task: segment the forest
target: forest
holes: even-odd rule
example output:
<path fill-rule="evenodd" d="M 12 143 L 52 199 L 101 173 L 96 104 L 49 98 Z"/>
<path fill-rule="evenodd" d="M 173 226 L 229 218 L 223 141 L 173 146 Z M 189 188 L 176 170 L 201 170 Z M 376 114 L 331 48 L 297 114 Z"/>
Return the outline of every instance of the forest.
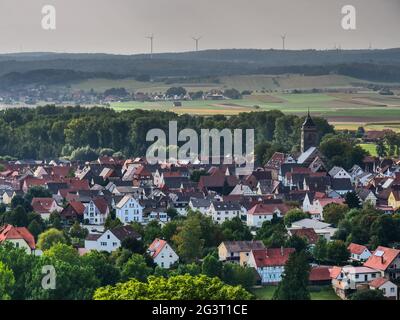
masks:
<path fill-rule="evenodd" d="M 220 115 L 206 117 L 185 114 L 180 116 L 171 112 L 134 110 L 118 112 L 108 108 L 93 107 L 95 108 L 45 106 L 34 108 L 12 108 L 4 110 L 0 113 L 0 155 L 5 159 L 9 158 L 28 159 L 46 159 L 64 156 L 68 157 L 73 156 L 71 160 L 84 160 L 88 161 L 96 159 L 99 154 L 108 154 L 116 156 L 143 156 L 152 142 L 146 142 L 146 135 L 149 130 L 155 128 L 163 129 L 168 134 L 168 122 L 175 119 L 178 123 L 178 131 L 190 127 L 199 133 L 201 129 L 255 129 L 255 145 L 261 144 L 259 148 L 261 163 L 272 151 L 299 151 L 300 135 L 300 129 L 304 118 L 293 115 L 286 115 L 279 111 L 242 113 L 236 116 L 227 117 Z M 320 137 L 334 133 L 333 127 L 323 118 L 314 118 Z"/>

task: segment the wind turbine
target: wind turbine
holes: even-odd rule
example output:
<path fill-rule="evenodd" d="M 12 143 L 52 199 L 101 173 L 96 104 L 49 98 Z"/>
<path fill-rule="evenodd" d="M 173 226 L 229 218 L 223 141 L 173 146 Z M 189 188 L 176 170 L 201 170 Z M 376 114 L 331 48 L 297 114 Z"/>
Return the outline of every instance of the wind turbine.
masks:
<path fill-rule="evenodd" d="M 192 40 L 196 41 L 195 42 L 196 53 L 199 49 L 199 40 L 203 37 L 201 36 L 199 37 L 192 37 Z"/>
<path fill-rule="evenodd" d="M 281 35 L 282 41 L 282 49 L 285 50 L 285 46 L 286 34 L 282 34 L 284 35 Z"/>
<path fill-rule="evenodd" d="M 146 36 L 146 38 L 150 40 L 150 59 L 154 58 L 153 57 L 153 44 L 154 36 L 152 33 L 150 36 Z"/>

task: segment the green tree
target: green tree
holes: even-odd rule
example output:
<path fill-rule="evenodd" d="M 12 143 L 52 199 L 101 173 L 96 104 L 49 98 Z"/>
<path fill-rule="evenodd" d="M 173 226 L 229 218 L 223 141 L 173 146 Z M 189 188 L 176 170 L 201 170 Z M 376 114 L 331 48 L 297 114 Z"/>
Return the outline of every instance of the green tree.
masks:
<path fill-rule="evenodd" d="M 124 265 L 122 268 L 122 274 L 121 272 L 122 278 L 123 280 L 127 280 L 133 278 L 137 279 L 140 281 L 145 281 L 150 274 L 152 273 L 152 269 L 151 268 L 147 266 L 145 258 L 141 255 L 137 254 L 133 254 Z"/>
<path fill-rule="evenodd" d="M 2 262 L 0 260 L 0 300 L 10 300 L 12 295 L 13 289 L 15 284 L 15 280 L 13 272 L 9 267 Z"/>
<path fill-rule="evenodd" d="M 300 252 L 291 254 L 285 266 L 285 270 L 282 279 L 274 293 L 273 299 L 278 300 L 310 300 L 310 294 L 308 290 L 309 276 L 310 270 L 310 266 L 307 260 L 307 256 L 304 252 Z"/>
<path fill-rule="evenodd" d="M 159 222 L 155 220 L 151 221 L 146 225 L 146 226 L 144 230 L 144 239 L 143 239 L 145 244 L 149 244 L 153 242 L 154 240 L 155 239 L 161 237 L 162 233 L 162 231 L 161 226 Z"/>
<path fill-rule="evenodd" d="M 203 259 L 202 266 L 202 273 L 210 277 L 221 277 L 223 266 L 222 262 L 216 257 L 215 253 L 210 253 Z"/>
<path fill-rule="evenodd" d="M 256 281 L 255 270 L 252 268 L 240 266 L 239 264 L 231 263 L 227 263 L 223 265 L 221 280 L 230 285 L 240 285 L 247 290 L 251 289 L 255 285 Z"/>
<path fill-rule="evenodd" d="M 348 192 L 345 197 L 345 202 L 348 207 L 348 208 L 352 209 L 353 208 L 359 208 L 361 207 L 360 203 L 360 199 L 359 198 L 355 192 Z"/>
<path fill-rule="evenodd" d="M 291 209 L 285 214 L 284 218 L 284 222 L 286 226 L 289 226 L 294 222 L 307 218 L 309 218 L 309 214 L 302 211 L 303 210 L 297 209 Z"/>
<path fill-rule="evenodd" d="M 388 151 L 386 146 L 383 140 L 380 140 L 376 142 L 376 152 L 378 156 L 383 158 L 384 157 L 387 155 L 387 151 Z"/>
<path fill-rule="evenodd" d="M 345 263 L 349 260 L 350 254 L 344 242 L 340 240 L 336 240 L 329 242 L 327 245 L 327 259 L 337 265 L 340 265 Z"/>
<path fill-rule="evenodd" d="M 253 237 L 250 230 L 247 226 L 239 217 L 236 217 L 230 220 L 226 220 L 221 224 L 221 228 L 223 237 L 224 240 L 229 241 L 240 241 L 251 240 Z"/>
<path fill-rule="evenodd" d="M 35 239 L 37 239 L 40 233 L 43 232 L 43 228 L 41 224 L 35 220 L 34 220 L 29 224 L 28 229 L 32 235 L 33 235 Z"/>
<path fill-rule="evenodd" d="M 183 261 L 189 262 L 194 262 L 201 258 L 203 253 L 204 243 L 204 239 L 202 239 L 202 231 L 199 219 L 197 215 L 192 215 L 187 218 L 179 232 L 173 237 L 173 241 L 176 245 L 178 254 Z"/>
<path fill-rule="evenodd" d="M 124 283 L 120 283 L 114 286 L 110 286 L 98 288 L 93 296 L 94 300 L 249 300 L 253 296 L 240 286 L 231 286 L 224 284 L 219 278 L 210 278 L 204 275 L 195 276 L 183 275 L 173 276 L 168 278 L 151 276 L 148 278 L 146 283 L 134 279 Z"/>
<path fill-rule="evenodd" d="M 88 234 L 88 230 L 80 226 L 79 222 L 77 221 L 75 221 L 73 225 L 71 227 L 69 231 L 70 236 L 74 238 L 85 239 Z"/>
<path fill-rule="evenodd" d="M 328 245 L 327 241 L 325 237 L 320 237 L 315 246 L 313 249 L 313 253 L 314 259 L 318 262 L 323 262 L 327 260 L 328 252 Z"/>
<path fill-rule="evenodd" d="M 349 209 L 347 205 L 343 205 L 334 203 L 333 203 L 326 205 L 323 209 L 323 214 L 324 222 L 337 226 L 341 220 L 345 218 L 346 213 Z"/>
<path fill-rule="evenodd" d="M 121 276 L 118 267 L 114 266 L 108 253 L 104 252 L 99 252 L 94 250 L 86 254 L 81 258 L 84 265 L 90 266 L 94 270 L 96 278 L 100 280 L 100 286 L 113 285 L 119 281 Z"/>
<path fill-rule="evenodd" d="M 37 244 L 38 248 L 39 248 L 44 251 L 49 249 L 54 245 L 58 243 L 66 244 L 68 242 L 67 241 L 62 231 L 53 228 L 50 229 L 40 234 L 38 240 Z"/>
<path fill-rule="evenodd" d="M 380 290 L 360 290 L 350 295 L 349 299 L 352 300 L 386 300 L 388 299 L 384 296 L 382 291 Z"/>

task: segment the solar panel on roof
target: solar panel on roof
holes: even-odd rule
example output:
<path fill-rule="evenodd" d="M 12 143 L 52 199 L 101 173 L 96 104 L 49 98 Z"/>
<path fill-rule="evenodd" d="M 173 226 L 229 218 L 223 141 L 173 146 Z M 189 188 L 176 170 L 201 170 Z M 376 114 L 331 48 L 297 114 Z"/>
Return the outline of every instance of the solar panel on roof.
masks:
<path fill-rule="evenodd" d="M 384 255 L 384 251 L 379 250 L 377 251 L 376 251 L 374 255 L 378 257 L 382 257 Z"/>

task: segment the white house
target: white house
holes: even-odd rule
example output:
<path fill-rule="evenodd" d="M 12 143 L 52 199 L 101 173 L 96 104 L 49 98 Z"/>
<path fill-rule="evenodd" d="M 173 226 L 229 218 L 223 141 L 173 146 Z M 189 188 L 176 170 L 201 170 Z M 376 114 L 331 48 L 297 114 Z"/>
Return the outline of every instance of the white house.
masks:
<path fill-rule="evenodd" d="M 208 211 L 207 214 L 212 217 L 212 220 L 218 223 L 222 223 L 227 220 L 230 220 L 236 217 L 241 217 L 245 210 L 238 202 L 215 201 L 213 201 L 210 206 Z"/>
<path fill-rule="evenodd" d="M 118 202 L 115 208 L 116 210 L 116 216 L 121 222 L 125 223 L 129 223 L 134 221 L 137 222 L 142 223 L 143 221 L 143 209 L 144 209 L 140 204 L 134 197 L 130 195 L 126 195 Z"/>
<path fill-rule="evenodd" d="M 207 199 L 195 198 L 191 198 L 189 202 L 189 208 L 190 208 L 194 211 L 198 211 L 202 213 L 202 214 L 206 214 L 209 209 L 211 204 L 211 200 Z"/>
<path fill-rule="evenodd" d="M 397 300 L 398 298 L 398 289 L 397 285 L 385 278 L 381 277 L 374 280 L 369 283 L 369 288 L 372 290 L 381 290 L 384 296 L 389 299 L 392 300 Z"/>
<path fill-rule="evenodd" d="M 250 227 L 255 227 L 260 228 L 265 221 L 271 221 L 275 215 L 280 218 L 290 209 L 286 205 L 282 203 L 276 204 L 267 204 L 259 203 L 254 205 L 251 209 L 247 211 L 247 225 Z"/>
<path fill-rule="evenodd" d="M 238 195 L 249 196 L 256 195 L 256 191 L 255 193 L 248 185 L 238 184 L 237 184 L 231 192 L 230 195 Z"/>
<path fill-rule="evenodd" d="M 84 216 L 84 220 L 88 222 L 91 225 L 104 225 L 105 222 L 110 212 L 107 202 L 102 198 L 96 198 L 85 205 Z"/>
<path fill-rule="evenodd" d="M 267 248 L 265 249 L 251 250 L 247 263 L 247 265 L 256 269 L 261 279 L 261 284 L 275 284 L 281 281 L 287 261 L 291 253 L 292 253 L 296 250 L 292 248 Z"/>
<path fill-rule="evenodd" d="M 15 227 L 11 225 L 7 224 L 0 227 L 0 244 L 7 243 L 12 243 L 15 247 L 19 248 L 23 248 L 26 252 L 28 254 L 34 253 L 36 248 L 35 240 L 33 236 L 26 227 Z"/>
<path fill-rule="evenodd" d="M 335 179 L 342 179 L 346 178 L 350 179 L 352 178 L 350 174 L 344 169 L 341 167 L 335 166 L 328 172 L 331 177 Z"/>
<path fill-rule="evenodd" d="M 339 296 L 343 299 L 346 299 L 349 293 L 351 293 L 358 289 L 362 288 L 368 285 L 368 283 L 382 276 L 379 271 L 375 269 L 369 267 L 363 266 L 356 267 L 352 266 L 345 266 L 343 267 L 334 267 L 331 272 L 332 281 L 332 285 L 335 292 Z"/>
<path fill-rule="evenodd" d="M 350 254 L 350 260 L 355 261 L 366 261 L 371 255 L 371 253 L 366 246 L 353 243 L 350 243 L 347 249 L 349 250 Z"/>
<path fill-rule="evenodd" d="M 175 263 L 179 260 L 179 257 L 169 244 L 164 240 L 156 238 L 149 247 L 147 251 L 153 259 L 154 263 L 155 263 L 162 268 L 168 269 Z"/>
<path fill-rule="evenodd" d="M 121 245 L 122 241 L 128 238 L 133 238 L 137 240 L 141 240 L 141 237 L 131 226 L 127 225 L 128 226 L 123 226 L 112 229 L 106 230 L 104 233 L 90 234 L 86 237 L 85 242 L 85 249 L 90 251 L 91 250 L 103 251 L 112 252 L 118 249 Z"/>

